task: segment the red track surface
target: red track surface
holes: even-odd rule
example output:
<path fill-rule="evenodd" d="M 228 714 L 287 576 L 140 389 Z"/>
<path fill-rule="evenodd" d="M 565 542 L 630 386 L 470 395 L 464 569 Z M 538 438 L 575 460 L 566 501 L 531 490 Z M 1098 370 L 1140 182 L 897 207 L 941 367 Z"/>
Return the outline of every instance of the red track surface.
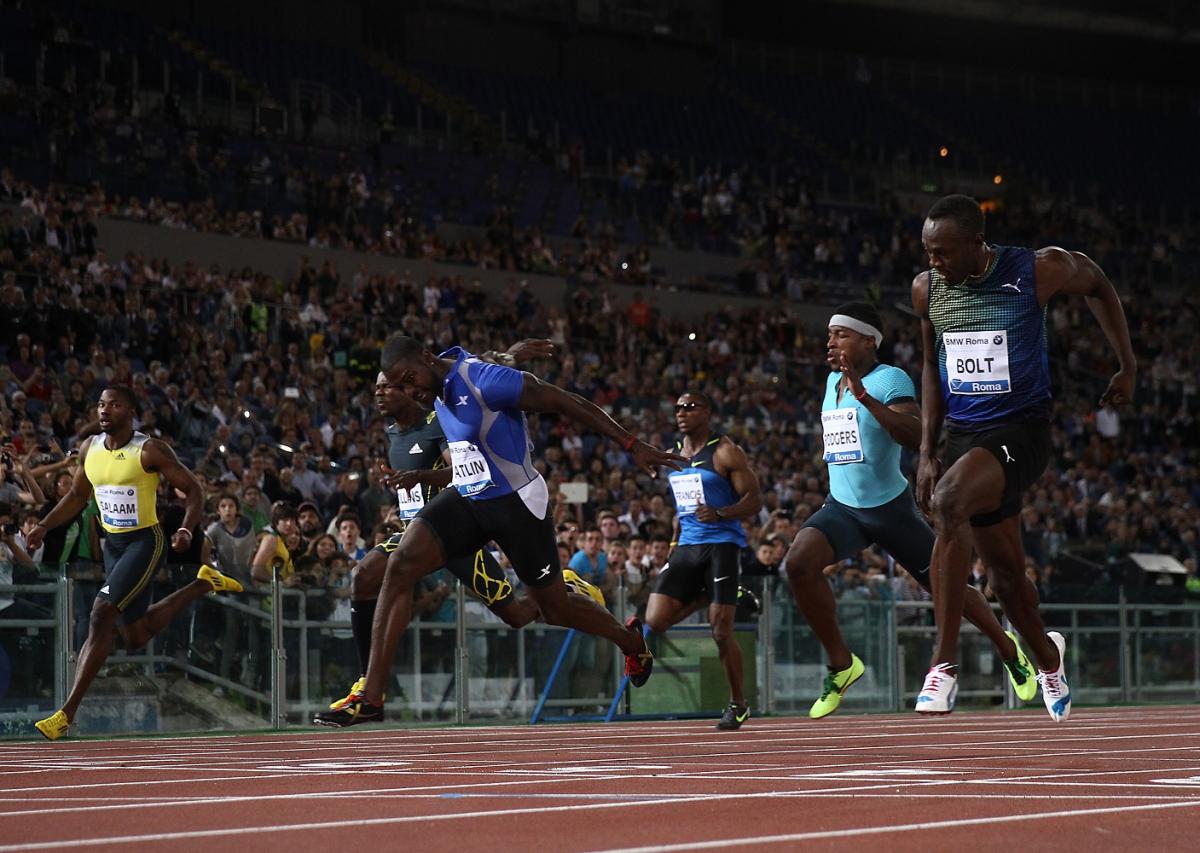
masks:
<path fill-rule="evenodd" d="M 836 716 L 827 720 L 753 719 L 740 732 L 720 733 L 708 722 L 412 730 L 362 729 L 328 733 L 110 741 L 11 743 L 0 746 L 0 851 L 133 848 L 325 851 L 341 849 L 444 851 L 692 849 L 807 849 L 936 851 L 969 845 L 970 853 L 989 850 L 1103 851 L 1124 847 L 1152 851 L 1200 849 L 1200 707 L 1079 709 L 1068 723 L 1055 726 L 1044 713 L 960 714 L 945 718 Z"/>

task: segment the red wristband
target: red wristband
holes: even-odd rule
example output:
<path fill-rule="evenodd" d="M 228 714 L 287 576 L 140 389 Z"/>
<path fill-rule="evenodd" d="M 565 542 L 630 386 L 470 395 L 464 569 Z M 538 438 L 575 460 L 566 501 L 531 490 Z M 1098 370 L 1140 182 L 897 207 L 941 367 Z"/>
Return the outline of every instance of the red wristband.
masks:
<path fill-rule="evenodd" d="M 638 440 L 635 434 L 631 433 L 621 442 L 621 446 L 624 451 L 628 452 Z"/>
<path fill-rule="evenodd" d="M 854 393 L 855 399 L 861 402 L 863 400 L 870 394 L 866 391 L 865 386 L 862 394 Z"/>

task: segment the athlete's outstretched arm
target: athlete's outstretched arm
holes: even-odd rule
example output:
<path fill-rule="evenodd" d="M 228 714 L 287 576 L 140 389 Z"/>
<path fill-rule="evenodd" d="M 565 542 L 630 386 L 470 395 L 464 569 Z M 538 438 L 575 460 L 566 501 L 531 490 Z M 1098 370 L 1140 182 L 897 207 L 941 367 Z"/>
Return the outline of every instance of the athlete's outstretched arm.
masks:
<path fill-rule="evenodd" d="M 194 531 L 201 522 L 203 515 L 203 489 L 194 475 L 181 464 L 170 446 L 158 439 L 151 439 L 145 443 L 143 454 L 144 467 L 147 471 L 159 473 L 171 486 L 185 495 L 185 514 L 181 527 L 172 535 L 172 548 L 177 551 L 185 551 L 190 547 Z"/>
<path fill-rule="evenodd" d="M 922 273 L 914 279 L 912 287 L 912 304 L 921 321 L 922 358 L 922 389 L 920 454 L 918 464 L 916 497 L 921 510 L 928 513 L 933 492 L 941 473 L 939 460 L 935 456 L 945 414 L 945 402 L 942 396 L 935 335 L 928 313 L 929 273 Z"/>
<path fill-rule="evenodd" d="M 530 338 L 519 341 L 511 346 L 505 352 L 490 350 L 478 355 L 479 360 L 511 367 L 541 358 L 549 358 L 554 356 L 555 351 L 553 342 L 547 339 Z"/>
<path fill-rule="evenodd" d="M 71 487 L 54 508 L 31 530 L 26 539 L 26 551 L 36 551 L 41 544 L 47 532 L 74 518 L 86 507 L 92 496 L 92 486 L 86 475 L 84 466 L 81 462 L 75 471 Z M 86 440 L 81 447 L 80 454 L 81 459 L 85 457 L 90 440 Z"/>
<path fill-rule="evenodd" d="M 522 410 L 534 412 L 556 413 L 575 421 L 590 430 L 605 436 L 621 445 L 633 458 L 638 466 L 655 477 L 658 467 L 669 467 L 678 471 L 687 458 L 672 453 L 663 451 L 640 440 L 596 405 L 555 385 L 543 381 L 525 371 L 519 405 Z"/>
<path fill-rule="evenodd" d="M 1124 310 L 1114 286 L 1099 266 L 1086 255 L 1079 252 L 1070 252 L 1054 246 L 1038 250 L 1035 260 L 1039 303 L 1044 305 L 1057 293 L 1084 296 L 1091 310 L 1117 358 L 1119 367 L 1099 401 L 1100 406 L 1108 404 L 1119 406 L 1132 400 L 1136 375 L 1136 363 Z"/>

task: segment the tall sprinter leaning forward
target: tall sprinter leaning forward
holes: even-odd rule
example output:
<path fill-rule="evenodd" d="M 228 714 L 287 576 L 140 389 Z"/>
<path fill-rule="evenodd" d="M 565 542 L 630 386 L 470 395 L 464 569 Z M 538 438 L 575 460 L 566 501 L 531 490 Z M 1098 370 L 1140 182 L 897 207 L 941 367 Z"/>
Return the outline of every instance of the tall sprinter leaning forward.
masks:
<path fill-rule="evenodd" d="M 862 660 L 847 647 L 838 623 L 836 604 L 824 568 L 854 555 L 874 543 L 883 548 L 927 590 L 934 533 L 917 509 L 911 488 L 901 469 L 901 447 L 917 450 L 920 442 L 920 414 L 912 381 L 904 370 L 878 362 L 878 348 L 884 338 L 880 314 L 868 303 L 854 302 L 840 306 L 828 322 L 827 361 L 832 371 L 827 379 L 822 405 L 824 460 L 829 466 L 830 493 L 821 509 L 810 517 L 795 537 L 785 562 L 794 599 L 825 649 L 829 668 L 821 691 L 808 716 L 817 720 L 835 711 L 847 689 L 866 671 Z M 1011 633 L 1006 633 L 980 591 L 968 587 L 964 615 L 991 640 L 1006 667 L 1017 696 L 1026 701 L 1036 696 L 1037 686 L 1031 664 Z"/>
<path fill-rule="evenodd" d="M 648 680 L 653 662 L 636 617 L 623 626 L 600 604 L 580 596 L 569 595 L 561 573 L 547 486 L 531 463 L 525 410 L 560 414 L 618 442 L 632 455 L 637 465 L 655 475 L 661 466 L 678 468 L 682 458 L 641 442 L 592 404 L 526 372 L 482 361 L 458 347 L 437 356 L 413 338 L 395 334 L 385 344 L 381 366 L 387 378 L 423 407 L 433 406 L 448 440 L 452 458 L 452 484 L 426 504 L 408 526 L 398 548 L 390 554 L 376 612 L 366 687 L 354 711 L 359 717 L 381 717 L 384 693 L 398 641 L 411 618 L 414 585 L 449 560 L 470 554 L 492 539 L 500 546 L 548 623 L 573 628 L 612 640 L 626 656 L 626 670 L 636 687 Z"/>
<path fill-rule="evenodd" d="M 188 550 L 195 530 L 202 520 L 203 490 L 194 475 L 182 466 L 169 445 L 132 429 L 138 403 L 132 389 L 119 385 L 106 388 L 99 397 L 98 418 L 101 434 L 86 440 L 80 448 L 81 465 L 77 467 L 71 489 L 27 537 L 27 549 L 36 551 L 48 531 L 70 521 L 82 511 L 94 495 L 99 511 L 99 521 L 107 533 L 102 546 L 106 574 L 91 611 L 88 636 L 81 650 L 73 686 L 61 710 L 34 725 L 49 741 L 66 735 L 86 692 L 110 653 L 114 633 L 119 632 L 129 650 L 141 648 L 165 628 L 178 611 L 208 593 L 216 591 L 242 592 L 241 584 L 208 566 L 201 567 L 195 580 L 152 605 L 151 582 L 164 561 L 167 539 L 159 524 L 155 505 L 160 478 L 186 496 L 186 511 L 181 527 L 171 535 L 171 548 L 180 552 Z"/>
<path fill-rule="evenodd" d="M 957 644 L 972 545 L 987 568 L 991 587 L 1036 661 L 1045 706 L 1055 722 L 1067 720 L 1072 700 L 1065 672 L 1065 639 L 1057 632 L 1045 633 L 1036 588 L 1026 577 L 1019 519 L 1023 494 L 1042 475 L 1052 452 L 1049 421 L 1052 409 L 1045 317 L 1047 303 L 1056 295 L 1084 296 L 1120 365 L 1098 403 L 1118 406 L 1132 400 L 1136 366 L 1122 305 L 1110 280 L 1088 256 L 1052 246 L 1036 250 L 987 244 L 984 235 L 984 214 L 975 199 L 953 194 L 937 201 L 928 212 L 921 236 L 931 269 L 913 279 L 912 302 L 921 320 L 924 364 L 922 433 L 917 488 L 917 501 L 931 516 L 937 536 L 931 566 L 938 640 L 916 707 L 919 713 L 944 714 L 953 710 L 957 676 Z M 943 420 L 948 428 L 944 463 L 935 457 Z"/>
<path fill-rule="evenodd" d="M 451 474 L 447 443 L 434 411 L 426 412 L 380 373 L 375 384 L 376 409 L 391 422 L 387 425 L 389 467 L 385 473 L 386 484 L 397 493 L 401 523 L 406 526 L 435 494 L 450 483 Z M 362 673 L 346 696 L 314 716 L 314 724 L 338 727 L 369 721 L 351 716 L 365 683 L 370 656 L 373 618 L 388 556 L 399 547 L 403 530 L 369 551 L 353 568 L 351 578 L 351 621 Z M 519 628 L 539 618 L 538 607 L 527 597 L 517 597 L 509 580 L 488 549 L 482 548 L 470 556 L 450 561 L 445 568 L 510 627 Z M 602 591 L 568 571 L 563 576 L 572 594 L 584 594 L 603 604 Z M 548 353 L 546 347 L 537 351 Z"/>
<path fill-rule="evenodd" d="M 675 402 L 675 417 L 681 436 L 675 451 L 688 458 L 688 467 L 668 475 L 677 509 L 673 549 L 658 578 L 647 605 L 646 623 L 654 632 L 663 632 L 692 612 L 697 598 L 708 598 L 711 629 L 729 685 L 731 700 L 716 727 L 722 730 L 736 730 L 749 718 L 750 710 L 744 696 L 742 658 L 733 630 L 739 583 L 739 555 L 746 542 L 742 520 L 758 513 L 762 504 L 761 488 L 741 447 L 728 437 L 712 432 L 710 399 L 698 392 L 685 392 Z"/>

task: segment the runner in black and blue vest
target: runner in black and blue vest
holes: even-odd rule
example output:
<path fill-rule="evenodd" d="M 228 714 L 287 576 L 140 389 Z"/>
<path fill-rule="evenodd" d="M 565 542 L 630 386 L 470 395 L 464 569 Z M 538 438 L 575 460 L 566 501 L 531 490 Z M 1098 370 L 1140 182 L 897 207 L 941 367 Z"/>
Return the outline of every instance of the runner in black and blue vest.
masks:
<path fill-rule="evenodd" d="M 922 430 L 913 380 L 902 369 L 878 361 L 878 349 L 884 338 L 880 312 L 865 302 L 851 302 L 838 307 L 828 322 L 827 361 L 831 369 L 822 401 L 823 457 L 828 466 L 830 493 L 821 509 L 809 517 L 794 539 L 785 563 L 795 601 L 827 653 L 829 666 L 821 694 L 810 708 L 809 717 L 817 720 L 835 711 L 847 689 L 865 672 L 864 662 L 847 647 L 838 623 L 836 602 L 824 569 L 875 544 L 883 548 L 926 590 L 930 590 L 929 567 L 935 535 L 917 508 L 913 493 L 901 468 L 902 446 L 917 451 Z M 964 615 L 993 642 L 1019 698 L 1031 700 L 1038 692 L 1032 666 L 1012 634 L 1006 633 L 979 590 L 968 588 Z"/>
<path fill-rule="evenodd" d="M 747 542 L 741 520 L 757 515 L 762 505 L 761 487 L 742 449 L 727 436 L 714 433 L 711 425 L 712 405 L 707 395 L 691 390 L 676 399 L 675 418 L 681 435 L 675 450 L 688 460 L 685 468 L 668 474 L 676 506 L 673 547 L 647 604 L 646 623 L 654 632 L 663 632 L 693 611 L 696 600 L 707 597 L 709 622 L 730 687 L 731 699 L 716 728 L 736 731 L 751 714 L 744 698 L 742 656 L 733 634 L 739 582 L 739 554 Z"/>
<path fill-rule="evenodd" d="M 547 623 L 576 629 L 611 640 L 625 655 L 625 670 L 634 686 L 642 686 L 651 674 L 654 659 L 645 641 L 641 621 L 634 617 L 624 627 L 600 604 L 586 596 L 569 594 L 560 566 L 548 486 L 531 460 L 526 410 L 564 416 L 618 443 L 639 469 L 656 476 L 659 467 L 678 468 L 683 458 L 640 441 L 594 404 L 521 370 L 486 362 L 457 346 L 437 355 L 416 339 L 398 334 L 389 338 L 383 349 L 380 366 L 387 379 L 421 407 L 435 409 L 451 452 L 450 485 L 423 506 L 406 529 L 399 545 L 389 556 L 377 604 L 365 688 L 348 710 L 358 723 L 382 718 L 384 693 L 397 645 L 411 618 L 415 583 L 449 561 L 471 554 L 491 540 L 502 549 Z"/>
<path fill-rule="evenodd" d="M 384 484 L 397 495 L 399 523 L 405 528 L 431 498 L 451 481 L 448 442 L 434 411 L 424 411 L 381 373 L 377 377 L 374 396 L 377 411 L 388 420 L 385 430 L 388 440 L 388 467 L 384 469 Z M 368 668 L 376 603 L 389 555 L 400 545 L 403 529 L 369 551 L 351 570 L 351 623 L 362 672 L 346 696 L 332 703 L 329 710 L 314 714 L 313 723 L 333 728 L 371 721 L 355 718 L 353 708 L 365 685 L 365 674 Z M 537 605 L 526 596 L 517 596 L 510 581 L 490 551 L 485 546 L 474 553 L 448 562 L 444 568 L 511 628 L 520 628 L 540 617 Z M 551 342 L 531 339 L 519 342 L 504 353 L 488 352 L 480 357 L 486 361 L 511 365 L 552 354 Z M 602 591 L 567 570 L 563 579 L 574 594 L 586 595 L 603 604 Z"/>
<path fill-rule="evenodd" d="M 1026 578 L 1019 520 L 1023 494 L 1042 475 L 1052 452 L 1049 420 L 1053 410 L 1045 322 L 1046 304 L 1057 294 L 1085 297 L 1120 366 L 1099 400 L 1099 405 L 1123 405 L 1133 397 L 1136 365 L 1122 304 L 1110 280 L 1087 255 L 1050 246 L 1039 250 L 993 245 L 984 240 L 984 212 L 973 198 L 952 194 L 932 205 L 923 224 L 922 240 L 931 268 L 913 279 L 912 303 L 921 320 L 923 349 L 922 431 L 917 483 L 917 501 L 931 516 L 937 536 L 931 567 L 938 637 L 930 669 L 915 705 L 919 713 L 946 714 L 954 708 L 958 636 L 972 545 L 987 568 L 990 585 L 1036 661 L 1045 704 L 1053 721 L 1066 721 L 1071 711 L 1071 695 L 1065 674 L 1065 639 L 1058 632 L 1045 633 L 1036 587 Z M 936 457 L 943 420 L 947 428 L 944 463 Z"/>

